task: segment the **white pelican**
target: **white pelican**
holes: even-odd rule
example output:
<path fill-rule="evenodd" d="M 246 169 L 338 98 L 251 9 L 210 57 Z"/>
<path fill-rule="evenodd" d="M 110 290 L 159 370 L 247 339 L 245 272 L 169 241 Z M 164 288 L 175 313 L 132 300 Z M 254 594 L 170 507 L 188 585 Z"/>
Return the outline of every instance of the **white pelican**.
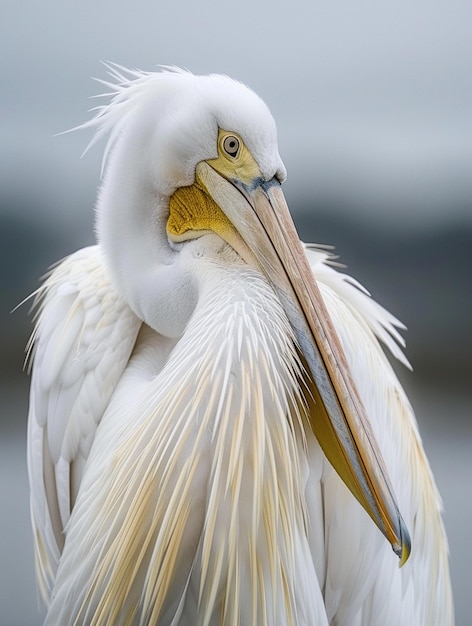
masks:
<path fill-rule="evenodd" d="M 370 298 L 357 282 L 332 268 L 328 252 L 300 244 L 281 191 L 286 172 L 278 152 L 275 123 L 266 105 L 249 88 L 224 76 L 196 76 L 178 69 L 147 73 L 114 68 L 110 100 L 85 127 L 96 128 L 95 139 L 108 134 L 103 181 L 97 208 L 98 244 L 74 253 L 53 270 L 38 293 L 40 309 L 30 348 L 34 351 L 29 418 L 28 458 L 37 578 L 48 609 L 46 625 L 227 625 L 445 626 L 453 623 L 446 540 L 441 519 L 441 504 L 419 437 L 412 409 L 380 346 L 380 341 L 402 362 L 400 323 Z"/>

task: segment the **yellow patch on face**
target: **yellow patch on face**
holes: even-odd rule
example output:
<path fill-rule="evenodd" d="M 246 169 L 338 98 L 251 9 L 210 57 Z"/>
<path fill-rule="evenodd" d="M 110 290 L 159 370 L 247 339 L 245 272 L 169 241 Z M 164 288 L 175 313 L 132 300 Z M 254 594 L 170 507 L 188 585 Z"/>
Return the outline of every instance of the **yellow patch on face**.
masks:
<path fill-rule="evenodd" d="M 169 216 L 167 224 L 167 232 L 170 239 L 176 242 L 198 237 L 205 232 L 214 232 L 231 244 L 236 238 L 240 239 L 239 233 L 221 208 L 212 197 L 211 192 L 200 177 L 196 175 L 195 182 L 190 186 L 178 188 L 170 198 L 169 207 Z M 210 166 L 228 181 L 237 180 L 249 185 L 252 181 L 260 176 L 259 167 L 240 137 L 235 133 L 219 129 L 218 137 L 218 157 L 206 162 Z"/>
<path fill-rule="evenodd" d="M 219 129 L 218 138 L 218 157 L 207 161 L 209 165 L 229 180 L 236 179 L 248 185 L 261 176 L 259 167 L 251 153 L 242 140 L 236 133 Z"/>
<path fill-rule="evenodd" d="M 211 231 L 216 233 L 226 239 L 227 231 L 236 230 L 230 221 L 213 199 L 204 185 L 197 177 L 195 183 L 190 186 L 178 188 L 170 198 L 169 209 L 169 216 L 167 224 L 167 231 L 170 238 L 174 241 L 182 241 L 199 236 L 204 232 Z"/>

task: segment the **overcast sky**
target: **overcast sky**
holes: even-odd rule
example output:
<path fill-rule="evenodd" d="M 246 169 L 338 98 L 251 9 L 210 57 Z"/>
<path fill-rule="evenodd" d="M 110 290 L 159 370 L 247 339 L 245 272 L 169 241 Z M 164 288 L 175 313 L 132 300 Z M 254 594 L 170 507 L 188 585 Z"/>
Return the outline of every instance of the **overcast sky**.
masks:
<path fill-rule="evenodd" d="M 36 204 L 31 210 L 42 211 L 46 207 L 63 218 L 87 221 L 98 178 L 100 149 L 95 149 L 80 162 L 79 157 L 89 138 L 85 132 L 55 137 L 56 133 L 84 121 L 92 104 L 87 98 L 101 90 L 89 77 L 106 75 L 99 60 L 111 60 L 130 67 L 151 70 L 159 63 L 183 66 L 196 73 L 224 72 L 247 83 L 267 101 L 278 123 L 280 150 L 289 172 L 286 196 L 309 199 L 341 198 L 341 205 L 351 201 L 357 210 L 397 222 L 419 225 L 458 216 L 472 218 L 472 2 L 464 0 L 413 0 L 398 2 L 375 0 L 338 0 L 312 1 L 246 0 L 230 3 L 218 0 L 152 2 L 99 0 L 29 2 L 3 1 L 0 53 L 3 63 L 1 167 L 0 184 L 10 200 L 16 193 Z"/>

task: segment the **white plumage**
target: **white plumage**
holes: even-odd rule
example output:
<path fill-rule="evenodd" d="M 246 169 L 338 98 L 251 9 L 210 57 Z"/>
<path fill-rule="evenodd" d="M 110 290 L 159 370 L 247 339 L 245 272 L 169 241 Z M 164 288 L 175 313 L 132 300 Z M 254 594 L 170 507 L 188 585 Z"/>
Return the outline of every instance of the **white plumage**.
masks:
<path fill-rule="evenodd" d="M 196 77 L 186 73 L 115 73 L 114 98 L 90 124 L 110 136 L 104 182 L 98 206 L 98 245 L 78 251 L 55 268 L 39 291 L 40 310 L 31 348 L 34 353 L 28 435 L 28 459 L 37 572 L 42 594 L 49 606 L 46 624 L 162 624 L 431 625 L 453 624 L 446 541 L 440 515 L 440 501 L 420 441 L 411 407 L 379 344 L 379 339 L 404 363 L 397 322 L 351 279 L 333 268 L 325 250 L 306 248 L 306 253 L 378 445 L 412 541 L 411 557 L 401 569 L 385 538 L 327 461 L 310 427 L 306 409 L 314 411 L 306 385 L 304 336 L 280 293 L 239 239 L 245 239 L 244 225 L 234 228 L 210 207 L 211 219 L 197 229 L 186 213 L 184 236 L 174 234 L 170 221 L 179 189 L 191 189 L 196 180 L 224 211 L 229 191 L 212 193 L 197 164 L 221 159 L 219 132 L 231 132 L 254 159 L 237 165 L 239 196 L 252 193 L 244 173 L 249 169 L 253 180 L 282 180 L 286 174 L 277 152 L 275 126 L 265 105 L 249 89 L 224 77 Z M 211 166 L 233 185 L 223 163 Z"/>

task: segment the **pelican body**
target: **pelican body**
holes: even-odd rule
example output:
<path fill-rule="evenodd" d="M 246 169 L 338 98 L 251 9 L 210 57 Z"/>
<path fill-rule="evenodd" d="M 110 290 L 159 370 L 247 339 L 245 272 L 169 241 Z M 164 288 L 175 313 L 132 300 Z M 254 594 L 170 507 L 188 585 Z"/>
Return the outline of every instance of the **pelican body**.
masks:
<path fill-rule="evenodd" d="M 454 624 L 445 538 L 441 516 L 441 504 L 419 437 L 413 412 L 379 342 L 405 364 L 398 321 L 372 300 L 357 282 L 334 268 L 329 252 L 300 242 L 280 188 L 287 174 L 278 153 L 275 123 L 265 103 L 247 87 L 224 76 L 196 76 L 176 69 L 147 73 L 110 67 L 110 100 L 85 127 L 96 128 L 95 140 L 108 135 L 103 180 L 97 206 L 97 245 L 77 251 L 54 268 L 38 292 L 38 316 L 30 347 L 33 360 L 28 433 L 28 459 L 37 579 L 47 607 L 47 626 L 157 625 L 444 626 Z"/>

